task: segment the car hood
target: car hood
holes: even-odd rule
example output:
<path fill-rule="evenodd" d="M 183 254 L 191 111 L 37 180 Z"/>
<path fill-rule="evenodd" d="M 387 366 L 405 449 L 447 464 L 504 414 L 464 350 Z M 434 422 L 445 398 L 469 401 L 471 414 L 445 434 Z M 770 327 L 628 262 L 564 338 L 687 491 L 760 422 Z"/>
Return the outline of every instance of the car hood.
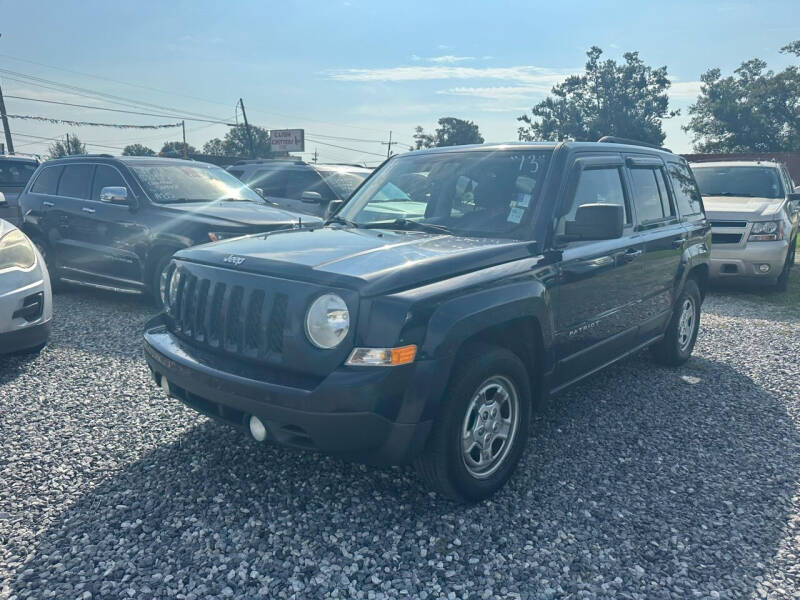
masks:
<path fill-rule="evenodd" d="M 0 218 L 0 239 L 6 234 L 12 230 L 17 229 L 14 225 L 7 221 Z"/>
<path fill-rule="evenodd" d="M 222 201 L 213 203 L 201 202 L 164 204 L 160 206 L 168 210 L 190 217 L 208 221 L 221 225 L 228 225 L 264 226 L 272 228 L 277 225 L 298 225 L 301 220 L 303 225 L 322 225 L 322 220 L 317 217 L 293 213 L 271 205 L 259 204 L 252 202 L 240 202 Z"/>
<path fill-rule="evenodd" d="M 175 256 L 180 259 L 256 273 L 360 290 L 366 296 L 419 285 L 474 270 L 529 256 L 537 250 L 535 242 L 463 237 L 409 231 L 325 227 L 316 229 L 299 229 L 254 235 L 185 249 Z"/>
<path fill-rule="evenodd" d="M 768 198 L 721 196 L 703 196 L 703 202 L 706 214 L 711 219 L 733 219 L 754 221 L 761 220 L 769 220 L 779 213 L 784 203 L 784 198 Z"/>

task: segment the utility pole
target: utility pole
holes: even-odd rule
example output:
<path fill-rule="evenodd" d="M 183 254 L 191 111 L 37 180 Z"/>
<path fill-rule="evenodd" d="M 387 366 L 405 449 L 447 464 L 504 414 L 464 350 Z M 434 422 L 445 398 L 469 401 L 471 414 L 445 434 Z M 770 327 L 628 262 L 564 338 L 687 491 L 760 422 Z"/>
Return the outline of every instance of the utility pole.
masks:
<path fill-rule="evenodd" d="M 71 155 L 70 142 L 69 138 L 69 134 L 67 132 L 66 137 L 66 153 L 67 155 Z"/>
<path fill-rule="evenodd" d="M 5 106 L 3 97 L 2 92 L 2 88 L 0 85 L 0 117 L 2 121 L 4 129 L 6 144 L 10 155 L 14 155 L 14 149 Z"/>
<path fill-rule="evenodd" d="M 182 125 L 183 143 L 183 158 L 187 160 L 188 154 L 187 146 L 186 144 L 185 125 L 185 121 L 182 120 L 181 125 Z"/>
<path fill-rule="evenodd" d="M 246 132 L 248 139 L 249 146 L 250 152 L 250 159 L 255 158 L 255 154 L 252 136 L 249 124 L 247 118 L 242 98 L 240 98 L 239 101 L 245 126 Z"/>
<path fill-rule="evenodd" d="M 396 142 L 392 142 L 392 132 L 390 129 L 389 135 L 389 139 L 388 143 L 386 142 L 381 142 L 382 145 L 386 145 L 388 146 L 387 151 L 387 159 L 390 158 L 391 154 L 391 148 L 393 144 L 396 144 Z"/>
<path fill-rule="evenodd" d="M 316 148 L 315 149 L 313 159 L 314 164 L 316 164 L 318 160 L 318 152 Z"/>

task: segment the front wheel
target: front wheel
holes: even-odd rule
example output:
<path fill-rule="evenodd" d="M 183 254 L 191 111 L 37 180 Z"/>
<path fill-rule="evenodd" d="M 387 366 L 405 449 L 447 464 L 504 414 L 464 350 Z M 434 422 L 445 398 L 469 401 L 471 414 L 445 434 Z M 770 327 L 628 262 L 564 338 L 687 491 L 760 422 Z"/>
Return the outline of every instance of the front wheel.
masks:
<path fill-rule="evenodd" d="M 780 292 L 788 290 L 788 285 L 790 270 L 794 263 L 796 250 L 796 240 L 792 240 L 788 251 L 786 259 L 781 272 L 775 284 L 775 290 Z"/>
<path fill-rule="evenodd" d="M 690 278 L 685 282 L 683 290 L 678 298 L 672 317 L 668 325 L 664 338 L 652 347 L 652 353 L 657 362 L 670 366 L 679 366 L 687 361 L 693 350 L 699 330 L 700 317 L 701 295 L 695 280 Z"/>
<path fill-rule="evenodd" d="M 417 471 L 426 484 L 443 495 L 461 501 L 478 501 L 491 495 L 501 488 L 511 476 L 524 450 L 531 410 L 531 396 L 528 374 L 521 360 L 510 351 L 494 346 L 476 345 L 464 353 L 466 357 L 460 366 L 455 369 L 429 440 L 423 453 L 415 462 Z"/>

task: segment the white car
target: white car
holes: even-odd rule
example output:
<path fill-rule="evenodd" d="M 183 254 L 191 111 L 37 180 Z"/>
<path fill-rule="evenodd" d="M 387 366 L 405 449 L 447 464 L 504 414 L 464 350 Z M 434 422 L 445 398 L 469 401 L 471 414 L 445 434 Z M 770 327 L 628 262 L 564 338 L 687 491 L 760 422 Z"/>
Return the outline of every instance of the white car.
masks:
<path fill-rule="evenodd" d="M 15 353 L 36 353 L 45 346 L 49 338 L 52 318 L 52 296 L 49 274 L 43 259 L 30 240 L 24 233 L 8 222 L 0 219 L 0 355 Z M 6 201 L 0 191 L 0 204 Z"/>

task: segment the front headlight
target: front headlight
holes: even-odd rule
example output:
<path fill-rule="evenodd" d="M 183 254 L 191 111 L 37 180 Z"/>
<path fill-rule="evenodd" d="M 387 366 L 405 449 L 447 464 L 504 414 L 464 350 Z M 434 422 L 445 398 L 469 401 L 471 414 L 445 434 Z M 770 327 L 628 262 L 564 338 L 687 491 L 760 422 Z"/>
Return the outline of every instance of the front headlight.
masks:
<path fill-rule="evenodd" d="M 26 269 L 30 269 L 36 263 L 36 254 L 33 246 L 29 239 L 21 231 L 14 229 L 3 236 L 0 240 L 0 270 L 11 268 Z"/>
<path fill-rule="evenodd" d="M 774 241 L 781 240 L 783 231 L 782 221 L 775 221 L 773 222 L 759 222 L 753 223 L 748 239 L 748 241 Z"/>
<path fill-rule="evenodd" d="M 349 330 L 349 311 L 346 304 L 342 298 L 336 294 L 328 293 L 317 298 L 311 305 L 308 310 L 305 323 L 307 336 L 314 345 L 323 349 L 330 349 L 336 347 L 345 337 Z"/>

